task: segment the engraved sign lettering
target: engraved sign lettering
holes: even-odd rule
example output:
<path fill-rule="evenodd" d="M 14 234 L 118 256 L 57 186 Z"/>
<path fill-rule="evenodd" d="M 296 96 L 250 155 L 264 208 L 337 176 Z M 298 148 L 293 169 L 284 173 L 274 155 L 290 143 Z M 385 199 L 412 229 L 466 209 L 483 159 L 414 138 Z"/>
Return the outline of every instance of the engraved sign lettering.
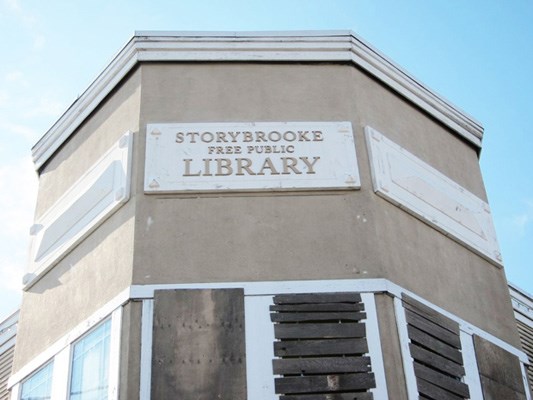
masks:
<path fill-rule="evenodd" d="M 352 128 L 350 122 L 270 122 L 266 123 L 164 123 L 147 125 L 145 183 L 144 188 L 146 193 L 156 192 L 235 191 L 328 189 L 358 189 L 360 185 Z"/>

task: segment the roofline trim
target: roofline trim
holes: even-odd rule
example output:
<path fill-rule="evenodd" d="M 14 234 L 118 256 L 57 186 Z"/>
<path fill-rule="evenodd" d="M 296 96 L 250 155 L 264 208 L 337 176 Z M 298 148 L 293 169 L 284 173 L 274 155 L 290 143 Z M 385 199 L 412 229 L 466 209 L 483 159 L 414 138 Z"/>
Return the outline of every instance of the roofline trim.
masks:
<path fill-rule="evenodd" d="M 483 134 L 483 128 L 480 123 L 425 86 L 397 65 L 350 31 L 255 32 L 162 32 L 140 31 L 122 48 L 109 64 L 32 148 L 32 155 L 36 170 L 40 169 L 47 161 L 131 70 L 140 62 L 161 61 L 206 61 L 291 62 L 350 62 L 366 71 L 396 92 L 419 107 L 471 143 L 480 151 Z"/>

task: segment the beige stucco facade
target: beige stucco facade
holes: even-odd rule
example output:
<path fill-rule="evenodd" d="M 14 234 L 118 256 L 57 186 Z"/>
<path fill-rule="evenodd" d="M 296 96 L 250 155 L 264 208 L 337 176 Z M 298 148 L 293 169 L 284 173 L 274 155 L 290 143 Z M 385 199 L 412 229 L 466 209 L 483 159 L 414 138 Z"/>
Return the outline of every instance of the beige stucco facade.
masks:
<path fill-rule="evenodd" d="M 24 292 L 13 370 L 14 374 L 131 285 L 322 280 L 360 280 L 384 278 L 512 346 L 521 347 L 503 269 L 460 243 L 374 193 L 364 128 L 372 127 L 483 201 L 487 201 L 478 159 L 480 148 L 443 122 L 353 62 L 271 62 L 230 61 L 155 61 L 139 61 L 39 168 L 39 191 L 35 219 L 42 215 L 98 160 L 100 156 L 128 130 L 133 133 L 130 199 L 69 252 L 56 265 Z M 150 194 L 144 192 L 145 155 L 147 123 L 278 122 L 283 121 L 349 121 L 352 125 L 361 184 L 360 190 L 327 190 Z M 122 332 L 121 378 L 124 386 L 119 398 L 138 399 L 139 383 L 141 304 L 129 301 L 124 309 Z M 400 398 L 407 398 L 402 371 L 391 368 L 400 361 L 400 339 L 395 328 L 395 311 L 392 298 L 382 293 L 376 300 L 389 393 L 397 393 Z"/>

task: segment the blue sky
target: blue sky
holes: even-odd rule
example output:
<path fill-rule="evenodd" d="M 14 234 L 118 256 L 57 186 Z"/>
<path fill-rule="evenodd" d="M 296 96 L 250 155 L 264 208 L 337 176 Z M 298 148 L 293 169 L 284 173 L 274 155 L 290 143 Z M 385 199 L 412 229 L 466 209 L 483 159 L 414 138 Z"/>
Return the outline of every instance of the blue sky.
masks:
<path fill-rule="evenodd" d="M 495 1 L 426 0 L 414 1 L 353 0 L 187 1 L 150 1 L 0 0 L 0 180 L 0 320 L 19 306 L 21 276 L 25 268 L 29 239 L 28 230 L 32 223 L 36 182 L 30 160 L 30 148 L 90 83 L 137 30 L 282 30 L 351 29 L 426 85 L 481 122 L 486 127 L 480 162 L 509 281 L 533 293 L 533 172 L 533 23 L 533 2 L 529 0 Z"/>

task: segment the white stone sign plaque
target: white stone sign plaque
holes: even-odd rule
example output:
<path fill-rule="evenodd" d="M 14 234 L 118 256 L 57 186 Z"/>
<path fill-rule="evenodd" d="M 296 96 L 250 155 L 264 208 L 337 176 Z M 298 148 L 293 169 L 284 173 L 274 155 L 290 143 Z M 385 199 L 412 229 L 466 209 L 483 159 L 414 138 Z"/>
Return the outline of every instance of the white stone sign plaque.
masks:
<path fill-rule="evenodd" d="M 147 125 L 145 181 L 144 186 L 145 193 L 163 193 L 209 191 L 249 191 L 358 189 L 360 182 L 351 122 L 257 122 L 253 123 L 156 123 Z"/>

